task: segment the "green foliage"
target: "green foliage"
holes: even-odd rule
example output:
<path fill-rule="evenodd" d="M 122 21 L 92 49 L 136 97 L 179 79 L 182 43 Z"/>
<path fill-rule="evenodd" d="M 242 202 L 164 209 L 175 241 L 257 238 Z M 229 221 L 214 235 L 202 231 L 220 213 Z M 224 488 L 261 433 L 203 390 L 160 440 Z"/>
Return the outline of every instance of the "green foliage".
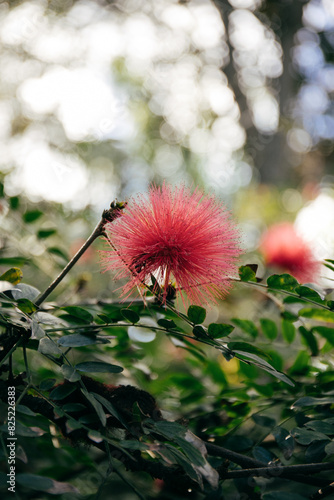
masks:
<path fill-rule="evenodd" d="M 206 317 L 206 310 L 203 308 L 199 306 L 192 305 L 188 308 L 187 315 L 190 321 L 194 324 L 199 324 L 203 323 Z"/>
<path fill-rule="evenodd" d="M 80 461 L 82 481 L 92 463 L 95 449 L 109 450 L 101 460 L 105 470 L 116 465 L 127 470 L 127 479 L 139 491 L 143 480 L 147 482 L 148 491 L 154 492 L 153 477 L 158 467 L 168 489 L 176 481 L 193 491 L 196 500 L 215 495 L 242 494 L 246 478 L 230 480 L 228 474 L 248 469 L 250 460 L 259 468 L 259 463 L 284 465 L 331 461 L 333 456 L 334 422 L 332 415 L 334 374 L 328 357 L 334 343 L 333 313 L 331 296 L 300 284 L 288 274 L 269 276 L 265 285 L 255 276 L 256 268 L 250 265 L 241 267 L 234 293 L 224 302 L 216 317 L 203 307 L 190 305 L 186 314 L 178 310 L 179 302 L 163 306 L 148 292 L 145 304 L 138 300 L 122 303 L 109 297 L 109 289 L 102 296 L 81 296 L 76 284 L 57 287 L 50 302 L 39 303 L 41 282 L 34 279 L 36 264 L 27 259 L 5 257 L 2 278 L 0 321 L 3 335 L 12 342 L 0 359 L 3 369 L 0 384 L 7 380 L 10 356 L 13 373 L 17 380 L 17 437 L 32 466 L 17 474 L 17 487 L 23 491 L 38 491 L 40 495 L 53 495 L 90 498 L 80 491 L 80 482 L 76 481 L 76 463 Z M 285 477 L 285 490 L 278 475 L 270 478 L 270 492 L 249 482 L 248 495 L 258 494 L 259 500 L 270 498 L 299 497 L 290 474 Z M 55 257 L 54 270 L 65 260 L 67 251 L 53 251 L 63 247 L 56 230 L 38 228 L 44 219 L 41 215 L 30 222 L 40 243 L 52 241 L 47 253 L 49 259 Z M 247 314 L 237 295 L 247 288 Z M 21 269 L 7 269 L 19 263 L 24 267 L 24 282 L 14 282 L 22 277 Z M 330 472 L 322 471 L 321 478 L 330 483 Z M 115 485 L 115 473 L 104 479 Z M 50 426 L 57 429 L 57 436 L 50 436 Z M 60 448 L 53 448 L 52 439 L 58 439 Z M 214 443 L 218 450 L 204 443 Z M 47 465 L 41 465 L 47 456 Z"/>

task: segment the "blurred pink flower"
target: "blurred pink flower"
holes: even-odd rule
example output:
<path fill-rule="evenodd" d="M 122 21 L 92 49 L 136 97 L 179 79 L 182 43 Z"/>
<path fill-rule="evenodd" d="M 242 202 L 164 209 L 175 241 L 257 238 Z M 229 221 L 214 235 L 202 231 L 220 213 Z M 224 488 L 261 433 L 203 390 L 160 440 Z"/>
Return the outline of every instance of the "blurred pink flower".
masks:
<path fill-rule="evenodd" d="M 105 227 L 108 241 L 113 249 L 104 252 L 102 259 L 105 269 L 117 271 L 116 278 L 129 278 L 123 289 L 123 296 L 129 297 L 138 285 L 139 288 L 143 283 L 150 284 L 152 274 L 163 289 L 163 299 L 165 303 L 170 283 L 176 286 L 176 290 L 183 290 L 193 303 L 202 304 L 223 297 L 231 287 L 232 283 L 229 277 L 237 274 L 237 259 L 240 253 L 239 234 L 235 224 L 230 218 L 230 214 L 220 202 L 196 189 L 194 193 L 184 186 L 175 189 L 165 184 L 161 187 L 150 187 L 148 198 L 141 195 L 129 203 L 120 217 Z"/>
<path fill-rule="evenodd" d="M 262 238 L 259 248 L 264 257 L 267 265 L 276 267 L 291 274 L 301 283 L 316 281 L 320 271 L 320 264 L 316 260 L 311 249 L 305 241 L 297 233 L 292 223 L 285 222 L 285 223 L 276 224 L 269 228 Z"/>

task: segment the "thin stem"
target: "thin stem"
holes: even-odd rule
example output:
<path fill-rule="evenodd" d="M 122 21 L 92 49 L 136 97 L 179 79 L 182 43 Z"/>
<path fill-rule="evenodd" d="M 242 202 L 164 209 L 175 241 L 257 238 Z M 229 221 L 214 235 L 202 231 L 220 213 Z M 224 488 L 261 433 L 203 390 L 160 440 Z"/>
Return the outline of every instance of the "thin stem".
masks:
<path fill-rule="evenodd" d="M 41 305 L 44 301 L 58 285 L 68 273 L 88 248 L 97 238 L 103 234 L 104 222 L 102 218 L 92 233 L 86 241 L 61 272 L 57 277 L 39 297 L 35 302 L 37 306 Z"/>
<path fill-rule="evenodd" d="M 274 291 L 272 292 L 280 293 L 293 297 L 298 298 L 298 300 L 313 304 L 324 309 L 332 311 L 333 310 L 329 307 L 325 305 L 315 301 L 309 298 L 303 297 L 295 293 L 285 290 L 272 288 L 267 285 L 260 283 L 252 281 L 244 281 L 240 279 L 236 278 L 229 278 L 233 281 L 243 284 L 250 285 L 263 288 L 269 291 Z"/>
<path fill-rule="evenodd" d="M 21 344 L 23 340 L 24 339 L 19 339 L 17 343 L 12 347 L 0 362 L 0 368 L 3 365 L 8 358 Z"/>
<path fill-rule="evenodd" d="M 103 211 L 101 219 L 95 228 L 92 233 L 86 241 L 57 277 L 49 286 L 39 297 L 35 302 L 38 307 L 50 294 L 58 285 L 76 263 L 79 259 L 89 247 L 98 237 L 103 235 L 107 236 L 104 229 L 107 222 L 112 222 L 121 215 L 121 211 L 125 208 L 127 202 L 121 202 L 113 201 L 110 205 L 109 209 Z"/>

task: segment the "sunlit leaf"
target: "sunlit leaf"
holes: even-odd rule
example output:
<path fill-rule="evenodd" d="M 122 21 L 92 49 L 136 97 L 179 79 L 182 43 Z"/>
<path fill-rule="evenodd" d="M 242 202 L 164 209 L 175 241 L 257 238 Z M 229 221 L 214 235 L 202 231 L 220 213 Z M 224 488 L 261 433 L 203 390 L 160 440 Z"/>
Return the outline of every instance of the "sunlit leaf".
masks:
<path fill-rule="evenodd" d="M 297 286 L 294 291 L 296 293 L 301 297 L 304 298 L 309 299 L 315 302 L 322 303 L 323 303 L 323 300 L 319 294 L 314 290 L 310 288 L 303 285 L 299 286 Z"/>
<path fill-rule="evenodd" d="M 298 281 L 292 276 L 288 274 L 284 274 L 278 275 L 279 274 L 275 274 L 267 278 L 267 284 L 269 288 L 277 290 L 283 290 L 293 292 L 295 288 L 299 285 Z"/>
<path fill-rule="evenodd" d="M 299 398 L 296 402 L 292 403 L 294 404 L 290 407 L 293 408 L 312 406 L 325 405 L 330 404 L 334 404 L 334 396 L 330 396 L 321 398 L 319 396 L 319 398 L 308 396 L 304 396 L 306 397 Z"/>
<path fill-rule="evenodd" d="M 325 309 L 309 308 L 304 308 L 299 311 L 299 315 L 303 317 L 310 318 L 319 321 L 329 322 L 334 323 L 334 312 Z"/>
<path fill-rule="evenodd" d="M 47 337 L 42 337 L 39 342 L 38 351 L 42 353 L 42 354 L 49 355 L 57 357 L 61 356 L 63 354 L 61 350 L 57 345 L 57 344 Z"/>
<path fill-rule="evenodd" d="M 257 281 L 256 276 L 256 274 L 258 266 L 256 265 L 248 265 L 250 264 L 239 267 L 238 273 L 239 271 L 239 276 L 241 281 L 251 281 L 255 282 Z"/>
<path fill-rule="evenodd" d="M 162 327 L 168 329 L 166 330 L 173 329 L 177 328 L 177 326 L 173 320 L 169 320 L 164 318 L 157 320 L 158 325 Z"/>
<path fill-rule="evenodd" d="M 14 285 L 18 284 L 22 280 L 23 274 L 21 270 L 17 267 L 12 267 L 14 268 L 11 268 L 5 272 L 0 276 L 0 281 L 5 281 L 9 282 Z"/>
<path fill-rule="evenodd" d="M 31 314 L 37 310 L 37 307 L 31 300 L 24 298 L 17 300 L 17 307 L 23 312 L 27 314 Z"/>
<path fill-rule="evenodd" d="M 15 285 L 14 290 L 11 290 L 11 294 L 15 300 L 21 299 L 24 298 L 29 300 L 33 302 L 37 298 L 40 293 L 40 291 L 34 287 L 26 284 L 21 283 L 17 285 Z"/>

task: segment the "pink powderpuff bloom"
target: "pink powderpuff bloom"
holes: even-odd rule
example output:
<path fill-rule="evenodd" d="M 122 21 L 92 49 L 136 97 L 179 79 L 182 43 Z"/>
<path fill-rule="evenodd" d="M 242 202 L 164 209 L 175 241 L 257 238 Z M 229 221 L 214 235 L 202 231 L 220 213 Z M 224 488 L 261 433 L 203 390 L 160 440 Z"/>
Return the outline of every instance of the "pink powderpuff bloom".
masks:
<path fill-rule="evenodd" d="M 264 257 L 267 265 L 278 267 L 280 270 L 285 271 L 292 275 L 301 283 L 316 281 L 320 271 L 320 264 L 316 260 L 311 249 L 298 233 L 292 224 L 288 222 L 277 224 L 269 228 L 262 238 L 259 248 Z"/>
<path fill-rule="evenodd" d="M 167 301 L 167 294 L 171 284 L 186 293 L 191 302 L 200 305 L 224 297 L 232 285 L 230 277 L 237 274 L 237 259 L 240 255 L 239 234 L 235 224 L 230 218 L 230 214 L 221 203 L 212 196 L 207 196 L 197 189 L 193 192 L 183 186 L 176 188 L 163 184 L 162 187 L 151 187 L 147 198 L 142 195 L 129 202 L 119 218 L 105 226 L 108 241 L 112 249 L 104 252 L 102 259 L 105 270 L 117 271 L 116 278 L 129 278 L 123 289 L 122 296 L 129 297 L 136 287 L 142 288 L 143 283 L 150 284 L 152 274 L 163 289 L 163 302 Z M 183 295 L 181 300 L 185 303 Z"/>

